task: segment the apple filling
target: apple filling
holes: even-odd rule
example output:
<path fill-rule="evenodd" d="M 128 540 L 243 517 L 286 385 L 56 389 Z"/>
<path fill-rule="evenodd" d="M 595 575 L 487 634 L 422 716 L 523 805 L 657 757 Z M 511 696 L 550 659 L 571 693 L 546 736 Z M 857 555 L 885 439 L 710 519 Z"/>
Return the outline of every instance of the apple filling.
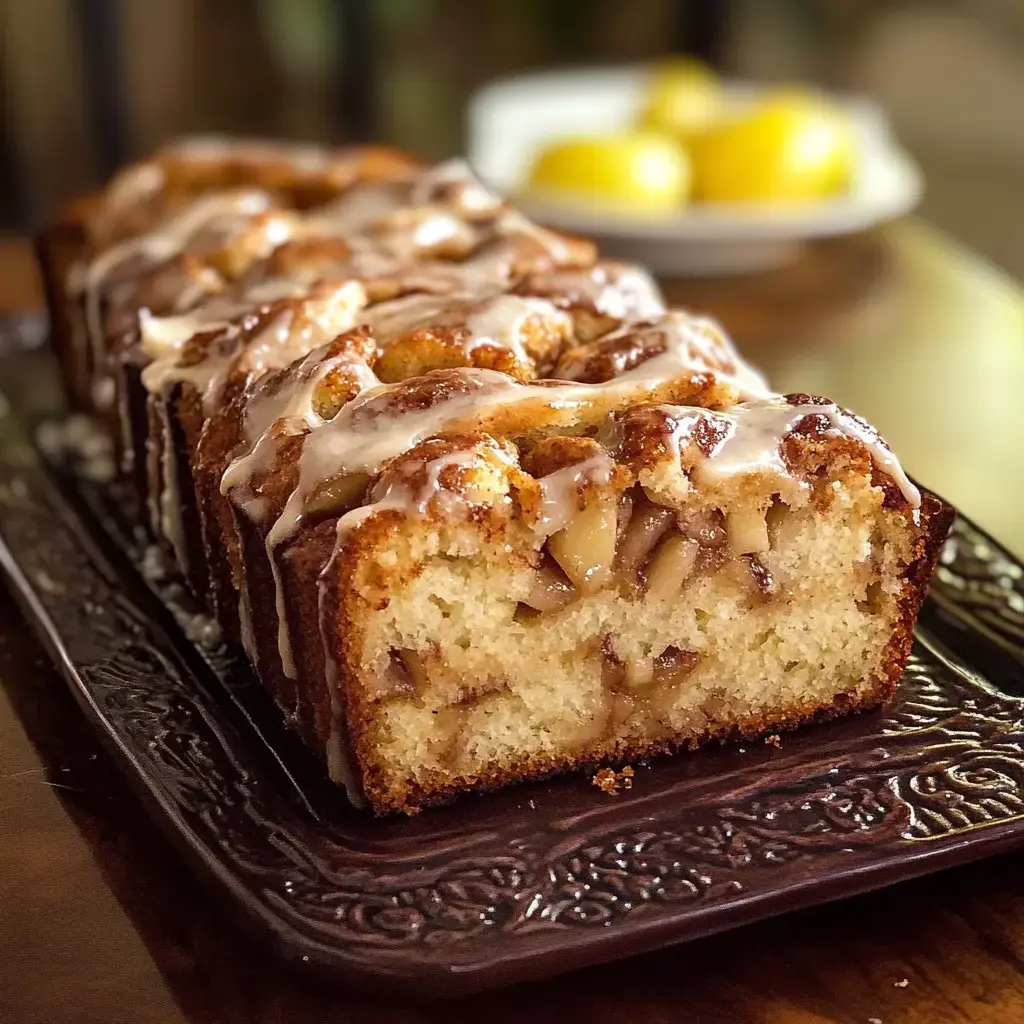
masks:
<path fill-rule="evenodd" d="M 713 574 L 728 566 L 754 597 L 775 593 L 774 575 L 760 558 L 770 550 L 768 515 L 751 509 L 723 512 L 719 509 L 678 511 L 652 501 L 638 485 L 616 502 L 609 495 L 598 495 L 572 517 L 569 523 L 549 538 L 528 593 L 519 600 L 537 613 L 559 613 L 580 597 L 613 585 L 625 599 L 663 602 L 677 597 L 693 579 Z M 770 506 L 772 527 L 776 532 L 786 506 L 776 499 Z"/>

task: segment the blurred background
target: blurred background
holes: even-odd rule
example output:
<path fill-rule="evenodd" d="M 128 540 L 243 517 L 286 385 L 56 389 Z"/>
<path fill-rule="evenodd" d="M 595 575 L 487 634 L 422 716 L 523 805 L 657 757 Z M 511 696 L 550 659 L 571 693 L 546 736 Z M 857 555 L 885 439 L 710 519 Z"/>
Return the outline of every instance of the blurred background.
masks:
<path fill-rule="evenodd" d="M 474 90 L 492 78 L 544 67 L 653 60 L 674 53 L 696 54 L 729 75 L 770 81 L 804 80 L 872 96 L 890 114 L 896 134 L 924 170 L 927 186 L 922 214 L 1021 278 L 1024 273 L 1024 121 L 1024 2 L 1009 0 L 472 0 L 0 0 L 0 89 L 4 98 L 0 135 L 0 226 L 11 234 L 33 227 L 65 200 L 105 179 L 116 166 L 177 134 L 213 131 L 333 141 L 383 140 L 438 158 L 464 149 L 465 103 Z"/>

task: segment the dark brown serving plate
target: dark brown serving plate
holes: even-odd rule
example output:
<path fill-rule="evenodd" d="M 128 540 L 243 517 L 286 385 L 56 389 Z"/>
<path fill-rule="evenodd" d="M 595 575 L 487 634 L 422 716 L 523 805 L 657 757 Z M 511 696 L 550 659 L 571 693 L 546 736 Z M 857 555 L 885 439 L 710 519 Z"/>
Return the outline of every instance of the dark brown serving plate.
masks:
<path fill-rule="evenodd" d="M 41 337 L 39 320 L 21 318 L 0 328 L 0 382 L 12 407 L 0 413 L 0 565 L 80 703 L 159 822 L 222 895 L 301 969 L 315 969 L 355 983 L 432 994 L 454 994 L 604 961 L 882 886 L 1002 850 L 1024 839 L 1024 568 L 967 520 L 958 520 L 921 621 L 914 654 L 891 708 L 787 735 L 779 748 L 761 744 L 715 748 L 638 767 L 632 790 L 609 797 L 580 775 L 470 798 L 410 819 L 379 819 L 349 808 L 309 755 L 292 739 L 240 660 L 225 650 L 207 652 L 189 640 L 189 610 L 174 584 L 148 584 L 138 568 L 141 553 L 116 490 L 46 460 L 31 438 L 38 417 L 52 412 L 51 366 L 34 345 Z"/>

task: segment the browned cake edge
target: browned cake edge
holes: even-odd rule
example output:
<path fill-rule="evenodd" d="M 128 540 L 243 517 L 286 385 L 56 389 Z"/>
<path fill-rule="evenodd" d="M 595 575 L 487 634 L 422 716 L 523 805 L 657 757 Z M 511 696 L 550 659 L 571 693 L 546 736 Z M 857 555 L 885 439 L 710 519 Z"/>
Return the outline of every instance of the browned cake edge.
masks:
<path fill-rule="evenodd" d="M 38 233 L 33 241 L 42 281 L 46 306 L 49 315 L 51 344 L 56 355 L 65 393 L 71 408 L 87 410 L 93 406 L 90 388 L 92 369 L 88 343 L 75 332 L 76 303 L 68 288 L 70 270 L 91 252 L 92 244 L 88 229 L 88 211 L 98 203 L 98 197 L 83 199 L 69 207 L 58 220 Z"/>

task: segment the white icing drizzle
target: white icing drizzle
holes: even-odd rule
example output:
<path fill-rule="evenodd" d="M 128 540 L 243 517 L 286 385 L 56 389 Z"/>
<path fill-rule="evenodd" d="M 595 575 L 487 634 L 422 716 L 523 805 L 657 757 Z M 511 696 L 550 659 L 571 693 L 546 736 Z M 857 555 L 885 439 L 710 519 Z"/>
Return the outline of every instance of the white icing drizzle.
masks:
<path fill-rule="evenodd" d="M 858 441 L 867 448 L 876 466 L 892 478 L 912 508 L 920 508 L 921 493 L 908 478 L 897 459 L 873 429 L 867 427 L 834 404 L 810 404 L 792 405 L 778 396 L 763 401 L 738 404 L 725 411 L 715 412 L 697 407 L 664 406 L 678 422 L 674 437 L 677 448 L 681 440 L 689 435 L 699 419 L 708 419 L 727 426 L 728 432 L 712 453 L 699 464 L 695 471 L 697 479 L 711 484 L 733 476 L 767 472 L 783 476 L 790 475 L 781 451 L 782 442 L 805 416 L 822 415 L 828 419 L 832 431 Z"/>
<path fill-rule="evenodd" d="M 467 354 L 481 345 L 491 345 L 511 350 L 519 361 L 530 364 L 533 359 L 524 347 L 522 335 L 524 327 L 531 318 L 537 316 L 559 320 L 567 320 L 567 315 L 558 310 L 551 302 L 544 299 L 500 294 L 480 306 L 467 317 L 466 326 L 470 333 L 463 346 Z"/>
<path fill-rule="evenodd" d="M 413 186 L 408 201 L 414 205 L 434 202 L 436 194 L 447 186 L 453 186 L 453 204 L 461 213 L 494 213 L 502 207 L 502 200 L 497 194 L 485 186 L 463 158 L 453 158 L 436 165 L 423 174 Z"/>
<path fill-rule="evenodd" d="M 273 141 L 257 138 L 237 137 L 218 135 L 193 135 L 179 138 L 164 146 L 161 152 L 184 160 L 209 163 L 235 160 L 257 163 L 285 163 L 303 173 L 321 173 L 329 169 L 335 157 L 329 149 L 310 143 Z"/>
<path fill-rule="evenodd" d="M 442 488 L 439 475 L 450 466 L 467 467 L 477 464 L 479 457 L 473 450 L 462 450 L 443 455 L 424 464 L 414 464 L 404 467 L 403 479 L 382 481 L 371 493 L 367 503 L 339 517 L 337 528 L 339 540 L 343 540 L 349 533 L 367 519 L 381 511 L 388 510 L 399 510 L 410 516 L 423 516 L 429 507 L 439 500 L 448 499 L 442 506 L 450 515 L 460 500 Z M 424 480 L 419 487 L 412 487 L 411 477 L 424 472 Z"/>
<path fill-rule="evenodd" d="M 455 160 L 438 166 L 423 174 L 410 185 L 393 182 L 372 182 L 353 186 L 336 200 L 307 214 L 295 233 L 296 237 L 323 236 L 343 237 L 357 251 L 366 256 L 376 255 L 408 260 L 420 252 L 429 251 L 445 243 L 457 241 L 467 248 L 473 247 L 480 238 L 480 230 L 468 222 L 499 212 L 501 200 L 483 186 L 463 161 Z M 451 186 L 443 203 L 438 199 L 444 186 Z"/>
<path fill-rule="evenodd" d="M 432 249 L 446 242 L 466 235 L 466 223 L 451 212 L 442 207 L 417 222 L 412 230 L 412 244 L 417 249 Z"/>
<path fill-rule="evenodd" d="M 655 318 L 665 314 L 665 306 L 659 289 L 648 273 L 638 266 L 628 265 L 617 268 L 617 272 L 599 265 L 591 279 L 596 287 L 596 294 L 592 292 L 592 300 L 598 312 L 615 319 L 626 320 L 642 320 Z"/>
<path fill-rule="evenodd" d="M 108 214 L 136 204 L 141 200 L 156 193 L 164 186 L 166 179 L 166 172 L 158 162 L 148 161 L 128 167 L 117 175 L 106 189 L 103 201 L 104 212 Z"/>
<path fill-rule="evenodd" d="M 102 289 L 112 272 L 129 260 L 141 259 L 152 262 L 168 259 L 181 252 L 198 232 L 207 228 L 219 218 L 250 218 L 266 211 L 271 203 L 267 193 L 256 190 L 237 190 L 225 192 L 215 192 L 201 197 L 161 223 L 148 233 L 130 238 L 103 251 L 93 258 L 83 270 L 74 267 L 67 283 L 70 291 L 84 291 L 86 328 L 92 352 L 94 368 L 102 366 L 105 356 L 105 338 L 101 310 Z"/>
<path fill-rule="evenodd" d="M 344 270 L 359 278 L 396 278 L 406 289 L 445 293 L 454 292 L 466 298 L 481 297 L 507 287 L 516 257 L 515 236 L 531 237 L 542 244 L 555 258 L 568 251 L 557 235 L 535 226 L 520 215 L 504 214 L 496 220 L 466 221 L 459 212 L 494 212 L 489 205 L 474 200 L 467 209 L 465 189 L 459 193 L 455 205 L 431 203 L 410 208 L 397 201 L 393 210 L 387 210 L 387 200 L 365 188 L 354 188 L 341 199 L 333 215 L 328 207 L 311 215 L 305 225 L 296 231 L 296 236 L 315 234 L 341 234 L 352 251 Z M 467 249 L 472 249 L 491 234 L 496 243 L 460 262 L 416 258 L 445 241 L 456 241 Z M 360 195 L 369 195 L 369 210 L 363 210 Z M 429 196 L 428 188 L 417 192 L 418 199 Z M 303 281 L 301 270 L 294 279 Z"/>
<path fill-rule="evenodd" d="M 506 235 L 522 235 L 536 241 L 555 262 L 570 263 L 573 253 L 571 244 L 560 235 L 536 224 L 516 210 L 508 210 L 501 215 L 497 224 L 499 232 Z"/>
<path fill-rule="evenodd" d="M 465 219 L 449 206 L 438 204 L 424 206 L 402 208 L 372 225 L 361 235 L 353 236 L 347 241 L 356 252 L 368 254 L 382 254 L 402 263 L 426 256 L 444 247 L 454 254 L 468 255 L 492 229 L 487 225 L 477 225 Z"/>
<path fill-rule="evenodd" d="M 384 349 L 401 337 L 419 328 L 433 324 L 439 316 L 450 308 L 456 296 L 427 293 L 414 293 L 371 306 L 364 313 L 362 320 L 371 330 L 379 348 Z"/>
<path fill-rule="evenodd" d="M 162 317 L 153 316 L 147 309 L 140 310 L 138 316 L 141 349 L 153 361 L 143 369 L 144 383 L 147 370 L 155 363 L 170 359 L 176 359 L 187 342 L 200 333 L 225 329 L 230 326 L 232 320 L 248 311 L 249 307 L 215 301 L 186 314 Z M 147 386 L 151 392 L 157 388 Z"/>
<path fill-rule="evenodd" d="M 535 277 L 539 294 L 581 296 L 594 307 L 597 312 L 617 320 L 634 322 L 658 318 L 665 313 L 665 305 L 659 289 L 648 273 L 639 266 L 609 261 L 602 261 L 587 269 L 555 270 Z"/>
<path fill-rule="evenodd" d="M 464 368 L 457 372 L 467 389 L 431 407 L 395 413 L 390 406 L 392 396 L 402 391 L 402 385 L 382 385 L 363 392 L 343 407 L 335 418 L 310 435 L 304 447 L 300 467 L 300 481 L 286 509 L 271 531 L 279 541 L 290 536 L 301 517 L 305 497 L 321 482 L 335 475 L 360 472 L 374 475 L 391 459 L 409 450 L 421 441 L 449 427 L 458 419 L 500 404 L 525 387 L 503 373 L 485 370 Z"/>
<path fill-rule="evenodd" d="M 139 312 L 141 347 L 152 360 L 142 371 L 142 382 L 150 393 L 159 394 L 172 382 L 191 381 L 204 395 L 204 404 L 209 410 L 236 353 L 232 348 L 212 353 L 189 367 L 179 364 L 181 352 L 187 342 L 201 333 L 229 331 L 238 336 L 249 318 L 265 303 L 218 296 L 209 303 L 190 313 L 171 317 L 153 317 L 146 309 Z M 350 281 L 333 290 L 326 298 L 305 298 L 298 307 L 308 320 L 300 330 L 293 329 L 296 311 L 287 307 L 268 323 L 260 333 L 245 343 L 244 352 L 247 372 L 257 375 L 285 365 L 355 324 L 366 301 L 365 291 L 359 281 Z"/>
<path fill-rule="evenodd" d="M 182 346 L 196 334 L 182 332 L 174 336 L 173 329 L 163 338 L 165 346 L 161 355 L 152 359 L 143 369 L 141 375 L 142 383 L 150 395 L 149 402 L 155 401 L 164 411 L 167 404 L 165 397 L 167 388 L 172 384 L 188 382 L 194 385 L 201 393 L 204 409 L 211 405 L 219 392 L 223 376 L 230 364 L 231 354 L 222 348 L 215 349 L 201 360 L 187 366 L 178 365 Z M 233 334 L 238 334 L 239 326 L 228 321 L 211 320 L 200 331 Z M 149 355 L 156 351 L 160 343 L 151 336 Z M 161 334 L 158 328 L 156 338 Z"/>
<path fill-rule="evenodd" d="M 188 310 L 204 299 L 205 296 L 218 292 L 222 288 L 223 280 L 217 272 L 205 266 L 195 276 L 187 281 L 178 293 L 173 307 L 177 310 Z"/>
<path fill-rule="evenodd" d="M 471 256 L 462 262 L 427 260 L 408 263 L 392 257 L 390 264 L 373 271 L 383 277 L 394 277 L 403 283 L 406 288 L 439 293 L 452 293 L 452 297 L 481 297 L 503 290 L 510 283 L 514 254 L 511 245 L 504 245 Z M 363 253 L 358 253 L 353 266 L 361 273 L 361 261 L 366 258 Z"/>
<path fill-rule="evenodd" d="M 457 328 L 464 325 L 468 332 L 463 344 L 463 350 L 467 355 L 482 344 L 510 349 L 521 362 L 530 363 L 531 357 L 523 345 L 522 332 L 528 320 L 535 315 L 562 321 L 568 316 L 545 299 L 495 293 L 481 302 L 474 296 L 461 293 L 451 294 L 414 293 L 368 308 L 363 320 L 371 329 L 380 349 L 384 349 L 400 338 L 419 329 L 431 327 Z M 459 303 L 471 304 L 463 319 L 456 314 L 454 308 Z"/>
<path fill-rule="evenodd" d="M 299 364 L 284 386 L 268 393 L 266 388 L 253 393 L 245 405 L 243 432 L 247 441 L 251 446 L 278 420 L 286 419 L 295 421 L 310 429 L 322 422 L 313 409 L 313 397 L 323 380 L 340 365 L 350 366 L 357 374 L 364 389 L 381 383 L 373 372 L 361 359 L 344 355 L 330 359 L 325 358 L 325 348 L 321 347 L 310 352 Z M 233 484 L 229 479 L 229 486 L 235 486 L 239 480 L 237 475 Z"/>
<path fill-rule="evenodd" d="M 315 209 L 306 215 L 298 232 L 299 236 L 329 236 L 344 237 L 365 232 L 373 224 L 406 205 L 404 190 L 394 183 L 371 182 L 353 186 L 333 201 Z"/>
<path fill-rule="evenodd" d="M 662 333 L 666 341 L 666 350 L 613 379 L 609 384 L 660 376 L 666 379 L 685 371 L 709 370 L 718 378 L 734 387 L 744 399 L 766 398 L 774 395 L 763 376 L 741 358 L 730 341 L 714 321 L 703 317 L 695 317 L 679 310 L 669 310 L 658 318 L 639 326 L 627 324 L 602 338 L 602 342 L 641 331 Z"/>
<path fill-rule="evenodd" d="M 365 290 L 359 281 L 348 281 L 322 299 L 305 299 L 298 310 L 307 322 L 298 330 L 292 330 L 292 319 L 276 321 L 245 346 L 244 354 L 247 372 L 260 375 L 271 369 L 279 368 L 307 355 L 311 350 L 324 344 L 346 330 L 350 330 L 360 320 L 360 313 L 366 302 Z"/>

